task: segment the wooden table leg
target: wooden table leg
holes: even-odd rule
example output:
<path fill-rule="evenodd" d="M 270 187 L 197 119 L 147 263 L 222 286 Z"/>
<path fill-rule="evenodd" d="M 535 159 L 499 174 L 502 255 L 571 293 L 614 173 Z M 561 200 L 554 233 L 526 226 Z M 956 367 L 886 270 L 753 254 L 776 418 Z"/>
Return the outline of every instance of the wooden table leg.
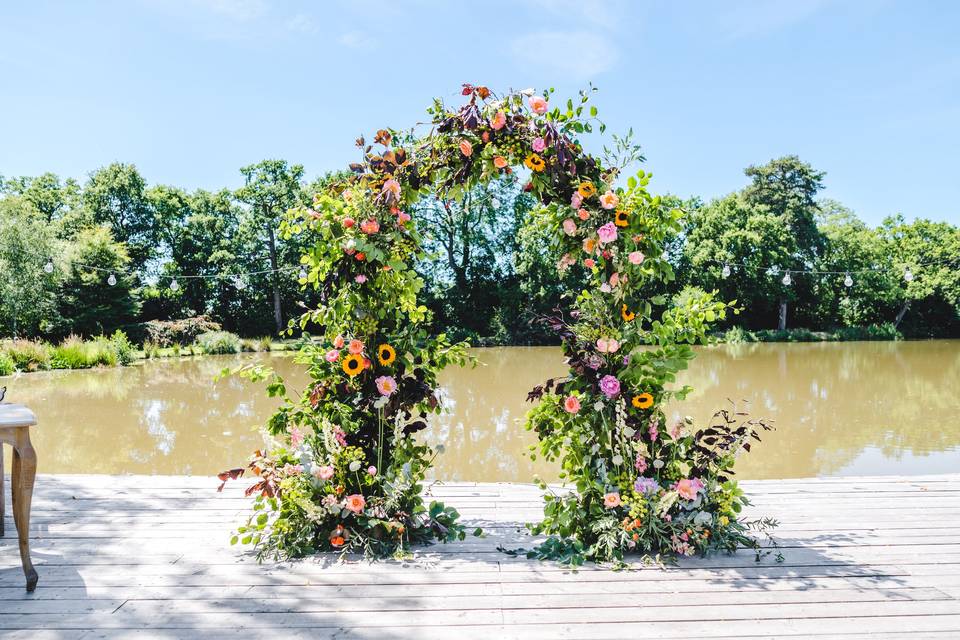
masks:
<path fill-rule="evenodd" d="M 36 471 L 37 458 L 30 441 L 28 427 L 21 427 L 16 430 L 11 478 L 12 490 L 12 505 L 15 525 L 17 530 L 21 560 L 26 580 L 26 591 L 33 592 L 38 582 L 38 575 L 32 564 L 29 551 L 29 527 L 31 503 Z"/>
<path fill-rule="evenodd" d="M 5 529 L 4 525 L 5 521 L 5 508 L 4 465 L 4 458 L 3 443 L 0 441 L 0 537 L 3 537 L 5 533 Z"/>

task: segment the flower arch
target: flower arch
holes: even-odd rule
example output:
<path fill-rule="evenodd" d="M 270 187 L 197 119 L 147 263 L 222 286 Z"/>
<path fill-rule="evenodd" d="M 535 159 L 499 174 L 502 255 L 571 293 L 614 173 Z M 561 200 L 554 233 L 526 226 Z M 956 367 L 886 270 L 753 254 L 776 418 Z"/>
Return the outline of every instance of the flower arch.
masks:
<path fill-rule="evenodd" d="M 412 544 L 465 537 L 456 511 L 439 503 L 423 504 L 421 483 L 436 453 L 412 437 L 438 408 L 437 373 L 447 365 L 468 363 L 467 346 L 428 332 L 429 312 L 417 299 L 423 283 L 411 267 L 422 251 L 422 232 L 411 208 L 428 191 L 449 196 L 523 167 L 531 176 L 525 188 L 543 204 L 533 215 L 551 231 L 560 269 L 585 269 L 592 285 L 577 295 L 570 316 L 546 319 L 561 337 L 570 375 L 533 389 L 527 427 L 539 435 L 540 455 L 558 461 L 575 491 L 565 494 L 547 493 L 544 519 L 532 529 L 553 536 L 536 553 L 569 559 L 620 560 L 627 551 L 692 553 L 751 544 L 746 524 L 736 518 L 744 499 L 729 475 L 734 455 L 765 424 L 741 423 L 722 411 L 708 429 L 695 430 L 689 421 L 666 425 L 663 403 L 684 397 L 689 390 L 668 388 L 693 355 L 690 344 L 703 340 L 709 323 L 723 318 L 731 307 L 702 292 L 689 292 L 672 301 L 643 294 L 652 281 L 673 279 L 671 266 L 662 256 L 667 239 L 680 231 L 681 211 L 646 190 L 650 177 L 642 171 L 617 189 L 618 167 L 607 167 L 584 150 L 579 138 L 602 126 L 586 92 L 563 107 L 553 106 L 550 93 L 496 95 L 484 86 L 463 85 L 466 103 L 452 111 L 437 99 L 429 110 L 431 129 L 425 136 L 380 129 L 372 142 L 357 140 L 363 158 L 304 207 L 291 211 L 280 227 L 283 234 L 313 233 L 315 240 L 302 261 L 307 272 L 300 284 L 317 289 L 321 303 L 303 314 L 300 327 L 316 324 L 324 329 L 320 341 L 305 345 L 296 358 L 308 367 L 312 385 L 299 397 L 288 396 L 283 381 L 270 371 L 256 367 L 246 375 L 270 381 L 269 391 L 286 399 L 267 427 L 273 444 L 255 455 L 249 466 L 257 474 L 255 514 L 236 536 L 268 555 L 295 556 L 322 550 L 361 551 L 373 557 L 404 553 Z"/>

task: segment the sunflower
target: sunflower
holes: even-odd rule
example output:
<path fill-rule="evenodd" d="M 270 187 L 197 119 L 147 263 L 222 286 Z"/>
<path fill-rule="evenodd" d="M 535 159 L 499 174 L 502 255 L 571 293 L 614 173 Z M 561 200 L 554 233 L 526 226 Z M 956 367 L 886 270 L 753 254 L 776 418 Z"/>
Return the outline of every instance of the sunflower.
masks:
<path fill-rule="evenodd" d="M 621 316 L 625 322 L 631 322 L 635 317 L 635 313 L 630 311 L 629 310 L 627 304 L 622 304 L 621 311 Z"/>
<path fill-rule="evenodd" d="M 631 400 L 633 407 L 640 409 L 646 409 L 652 406 L 654 402 L 653 396 L 649 393 L 644 392 L 633 396 Z"/>
<path fill-rule="evenodd" d="M 361 373 L 364 367 L 364 358 L 359 354 L 350 354 L 342 361 L 342 370 L 352 378 Z"/>
<path fill-rule="evenodd" d="M 377 349 L 378 360 L 381 365 L 388 366 L 394 362 L 396 358 L 396 353 L 393 347 L 388 344 L 380 344 Z"/>
<path fill-rule="evenodd" d="M 578 190 L 579 195 L 583 198 L 588 198 L 596 194 L 597 191 L 595 185 L 591 182 L 585 181 L 580 183 Z"/>
<path fill-rule="evenodd" d="M 628 215 L 625 211 L 619 210 L 615 214 L 614 221 L 615 225 L 619 227 L 624 227 L 628 226 L 629 222 Z"/>
<path fill-rule="evenodd" d="M 541 172 L 545 169 L 546 163 L 542 157 L 535 153 L 530 153 L 525 160 L 524 163 L 528 168 L 535 172 Z"/>

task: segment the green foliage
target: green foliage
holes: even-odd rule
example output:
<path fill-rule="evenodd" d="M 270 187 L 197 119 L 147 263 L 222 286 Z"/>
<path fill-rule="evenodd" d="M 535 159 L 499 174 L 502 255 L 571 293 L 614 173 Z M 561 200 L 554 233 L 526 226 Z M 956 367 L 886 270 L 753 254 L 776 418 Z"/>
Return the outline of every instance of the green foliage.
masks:
<path fill-rule="evenodd" d="M 19 197 L 0 198 L 0 335 L 19 336 L 33 336 L 51 331 L 58 322 L 56 311 L 56 288 L 54 276 L 44 272 L 43 267 L 56 252 L 56 243 L 43 217 L 26 199 Z"/>
<path fill-rule="evenodd" d="M 166 321 L 162 320 L 153 320 L 145 323 L 144 330 L 148 342 L 161 347 L 171 346 L 173 344 L 192 344 L 202 333 L 217 332 L 221 330 L 221 326 L 206 316 L 200 315 L 177 320 Z"/>
<path fill-rule="evenodd" d="M 235 354 L 241 352 L 242 348 L 241 339 L 235 334 L 224 331 L 214 331 L 201 334 L 196 338 L 195 345 L 202 353 L 209 355 L 224 354 Z"/>
<path fill-rule="evenodd" d="M 12 358 L 4 352 L 0 351 L 0 376 L 8 376 L 13 374 L 16 370 L 15 364 Z"/>
<path fill-rule="evenodd" d="M 42 341 L 22 340 L 8 340 L 0 342 L 0 352 L 4 353 L 13 363 L 16 370 L 27 372 L 49 369 L 51 361 L 51 347 Z"/>

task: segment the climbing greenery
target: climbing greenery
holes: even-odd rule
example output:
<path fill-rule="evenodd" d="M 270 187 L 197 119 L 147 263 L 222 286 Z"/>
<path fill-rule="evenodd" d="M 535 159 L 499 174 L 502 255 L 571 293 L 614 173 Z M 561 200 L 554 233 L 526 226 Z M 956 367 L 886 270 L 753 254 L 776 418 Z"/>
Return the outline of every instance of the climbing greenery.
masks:
<path fill-rule="evenodd" d="M 495 94 L 484 86 L 464 85 L 465 104 L 453 110 L 437 99 L 428 111 L 431 121 L 426 134 L 380 129 L 372 141 L 357 139 L 360 157 L 344 175 L 332 177 L 309 205 L 292 209 L 280 225 L 280 237 L 307 239 L 301 282 L 319 302 L 301 314 L 299 328 L 321 327 L 320 338 L 306 343 L 296 357 L 309 371 L 309 387 L 293 393 L 274 372 L 257 366 L 244 373 L 267 383 L 269 393 L 284 401 L 267 425 L 268 445 L 248 465 L 256 475 L 254 514 L 236 539 L 256 546 L 261 554 L 285 557 L 330 550 L 357 551 L 372 557 L 404 555 L 412 544 L 465 538 L 456 511 L 437 502 L 423 503 L 423 481 L 436 453 L 414 437 L 438 408 L 437 375 L 445 366 L 468 364 L 467 345 L 427 331 L 432 315 L 421 302 L 424 283 L 412 267 L 422 257 L 428 232 L 415 212 L 428 199 L 441 207 L 504 176 L 525 176 L 525 191 L 540 204 L 532 215 L 553 247 L 560 271 L 575 269 L 589 285 L 577 294 L 572 315 L 544 320 L 562 338 L 570 369 L 566 379 L 549 382 L 530 394 L 540 401 L 527 420 L 540 439 L 540 454 L 559 462 L 575 491 L 547 496 L 544 520 L 533 530 L 557 536 L 539 551 L 548 558 L 577 548 L 577 557 L 599 560 L 619 559 L 628 550 L 689 552 L 735 547 L 750 540 L 737 515 L 745 500 L 728 475 L 734 457 L 757 431 L 755 423 L 717 425 L 695 432 L 688 423 L 667 427 L 662 404 L 686 396 L 687 388 L 670 390 L 676 375 L 694 355 L 690 345 L 703 340 L 710 324 L 724 318 L 734 307 L 694 289 L 671 298 L 646 295 L 649 283 L 673 279 L 672 266 L 661 256 L 668 240 L 680 232 L 683 212 L 646 190 L 651 176 L 641 171 L 621 188 L 613 186 L 624 167 L 639 158 L 638 146 L 620 137 L 602 162 L 585 151 L 579 138 L 602 128 L 587 92 L 557 107 L 550 92 Z"/>

